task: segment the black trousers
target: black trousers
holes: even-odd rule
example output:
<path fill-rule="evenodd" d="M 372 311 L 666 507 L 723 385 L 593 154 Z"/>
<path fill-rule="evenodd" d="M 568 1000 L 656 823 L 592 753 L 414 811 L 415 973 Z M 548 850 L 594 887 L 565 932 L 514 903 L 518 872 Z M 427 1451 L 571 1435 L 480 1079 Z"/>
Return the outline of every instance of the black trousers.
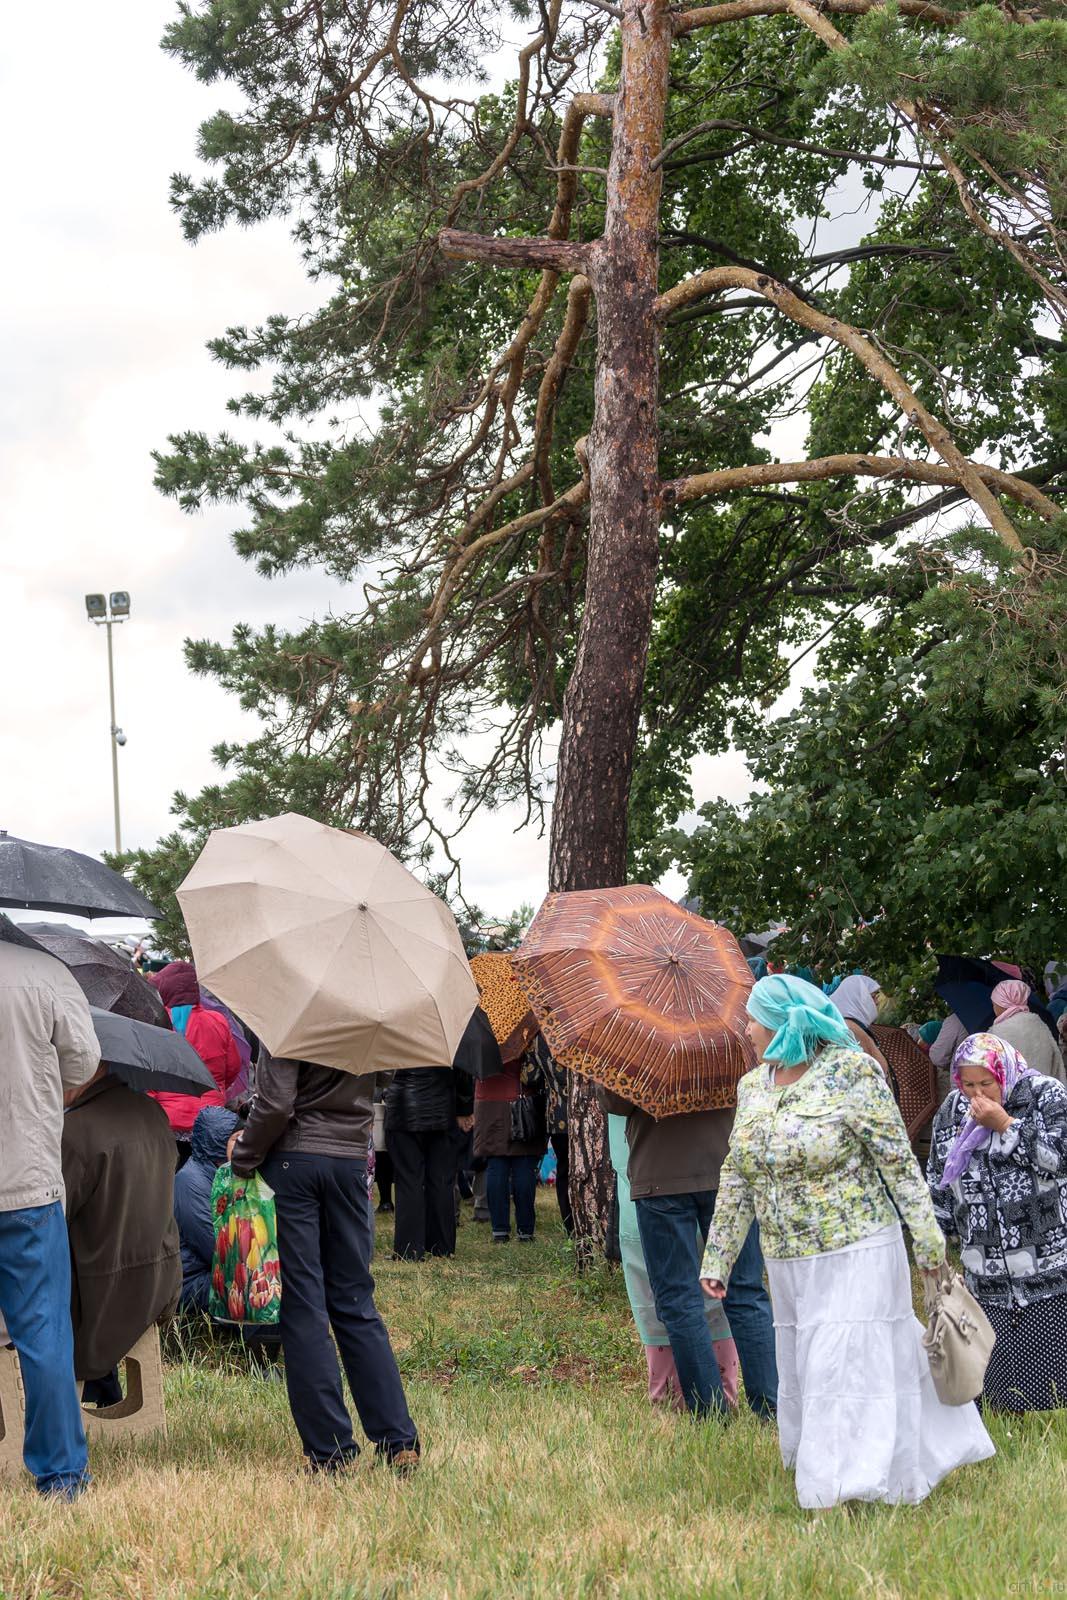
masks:
<path fill-rule="evenodd" d="M 292 1152 L 272 1154 L 263 1164 L 263 1175 L 275 1192 L 282 1294 L 280 1324 L 289 1402 L 306 1457 L 316 1466 L 334 1466 L 359 1453 L 344 1397 L 337 1357 L 339 1351 L 364 1434 L 388 1458 L 419 1443 L 387 1332 L 374 1303 L 370 1265 L 373 1231 L 364 1162 L 346 1158 Z"/>
<path fill-rule="evenodd" d="M 381 1204 L 392 1204 L 393 1196 L 394 1168 L 391 1153 L 387 1150 L 375 1152 L 375 1180 Z"/>
<path fill-rule="evenodd" d="M 421 1260 L 425 1256 L 451 1256 L 455 1253 L 456 1227 L 454 1188 L 457 1159 L 456 1142 L 452 1131 L 412 1133 L 389 1128 L 388 1139 L 394 1167 L 395 1201 L 394 1253 L 404 1259 Z"/>
<path fill-rule="evenodd" d="M 574 1227 L 569 1188 L 569 1162 L 568 1135 L 565 1129 L 551 1134 L 551 1145 L 557 1159 L 556 1182 L 556 1194 L 561 1220 L 568 1236 L 573 1236 Z"/>

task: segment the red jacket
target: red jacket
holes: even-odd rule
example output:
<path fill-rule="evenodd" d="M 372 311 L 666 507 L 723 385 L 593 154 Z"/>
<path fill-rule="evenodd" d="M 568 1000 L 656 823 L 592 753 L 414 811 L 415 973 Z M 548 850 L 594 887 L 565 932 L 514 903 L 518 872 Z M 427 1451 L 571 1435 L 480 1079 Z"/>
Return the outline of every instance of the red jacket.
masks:
<path fill-rule="evenodd" d="M 521 1060 L 505 1064 L 503 1071 L 484 1079 L 475 1080 L 475 1103 L 492 1102 L 514 1102 L 519 1096 L 521 1088 Z"/>
<path fill-rule="evenodd" d="M 199 1097 L 168 1092 L 158 1092 L 153 1096 L 163 1108 L 175 1134 L 188 1137 L 197 1114 L 203 1107 L 224 1105 L 230 1088 L 241 1071 L 241 1060 L 229 1025 L 222 1013 L 211 1011 L 198 1004 L 190 1011 L 185 1030 L 185 1037 L 212 1074 L 218 1088 Z"/>

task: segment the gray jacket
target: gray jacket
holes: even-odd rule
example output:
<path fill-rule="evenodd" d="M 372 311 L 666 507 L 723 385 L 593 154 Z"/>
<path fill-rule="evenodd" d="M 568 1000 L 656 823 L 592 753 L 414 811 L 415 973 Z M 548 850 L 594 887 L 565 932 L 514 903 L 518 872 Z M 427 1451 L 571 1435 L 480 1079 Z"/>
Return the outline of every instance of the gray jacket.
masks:
<path fill-rule="evenodd" d="M 64 1091 L 88 1082 L 99 1066 L 100 1052 L 87 1001 L 69 970 L 53 956 L 0 940 L 0 1212 L 43 1206 L 64 1199 L 61 1152 Z"/>

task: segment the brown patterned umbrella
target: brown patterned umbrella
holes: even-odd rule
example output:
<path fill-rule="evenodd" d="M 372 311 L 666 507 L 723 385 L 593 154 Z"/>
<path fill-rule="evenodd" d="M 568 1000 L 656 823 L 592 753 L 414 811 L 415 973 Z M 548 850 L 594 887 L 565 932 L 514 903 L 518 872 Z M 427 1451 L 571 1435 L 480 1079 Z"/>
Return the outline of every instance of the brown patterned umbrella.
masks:
<path fill-rule="evenodd" d="M 681 908 L 650 886 L 635 885 L 618 888 L 549 894 L 511 962 L 558 1065 L 580 1072 L 658 1117 L 734 1105 L 738 1079 L 756 1062 L 745 1028 L 745 1003 L 753 978 L 733 934 Z"/>
<path fill-rule="evenodd" d="M 530 1045 L 538 1030 L 538 1024 L 512 967 L 510 954 L 502 952 L 487 952 L 470 957 L 470 966 L 479 991 L 479 1004 L 488 1017 L 500 1049 L 503 1062 L 507 1064 L 519 1059 Z"/>
<path fill-rule="evenodd" d="M 895 1093 L 909 1138 L 914 1141 L 921 1130 L 937 1111 L 939 1104 L 936 1069 L 931 1059 L 911 1038 L 903 1028 L 872 1023 L 869 1031 L 888 1062 L 893 1075 Z"/>

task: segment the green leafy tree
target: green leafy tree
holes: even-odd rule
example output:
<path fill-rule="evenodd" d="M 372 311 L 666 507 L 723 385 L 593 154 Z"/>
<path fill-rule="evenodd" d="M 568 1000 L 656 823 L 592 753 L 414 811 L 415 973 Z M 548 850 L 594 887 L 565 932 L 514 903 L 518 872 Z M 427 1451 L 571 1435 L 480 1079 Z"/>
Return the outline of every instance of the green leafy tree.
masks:
<path fill-rule="evenodd" d="M 751 762 L 753 777 L 766 788 L 741 807 L 716 802 L 703 808 L 703 826 L 675 842 L 708 914 L 724 918 L 740 932 L 778 916 L 789 924 L 774 952 L 830 972 L 860 967 L 875 974 L 906 1011 L 928 1014 L 937 952 L 1009 957 L 1039 970 L 1067 941 L 1067 634 L 1062 621 L 1067 600 L 1067 560 L 1060 554 L 1028 574 L 1006 574 L 998 585 L 986 569 L 962 579 L 946 560 L 945 583 L 885 625 L 833 643 L 825 663 L 828 682 L 805 693 L 798 713 L 770 726 Z"/>

